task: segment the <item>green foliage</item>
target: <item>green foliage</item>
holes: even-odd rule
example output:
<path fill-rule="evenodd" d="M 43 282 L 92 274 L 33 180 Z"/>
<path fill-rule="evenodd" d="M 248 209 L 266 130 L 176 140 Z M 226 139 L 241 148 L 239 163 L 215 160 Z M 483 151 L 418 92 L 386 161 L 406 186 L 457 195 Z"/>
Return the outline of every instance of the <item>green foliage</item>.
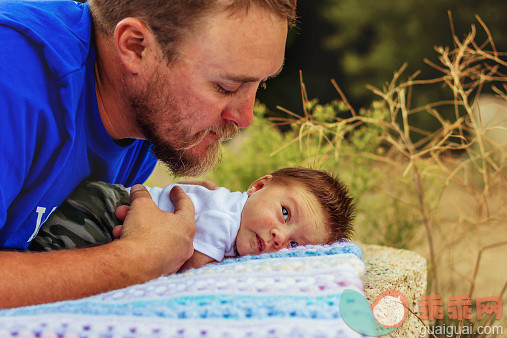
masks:
<path fill-rule="evenodd" d="M 305 104 L 306 110 L 311 112 L 312 117 L 315 121 L 323 123 L 330 123 L 335 121 L 336 117 L 342 113 L 347 112 L 348 110 L 347 106 L 341 101 L 334 100 L 328 104 L 323 105 L 319 104 L 317 99 L 313 99 Z"/>
<path fill-rule="evenodd" d="M 375 153 L 382 154 L 384 153 L 384 149 L 381 145 L 381 141 L 385 138 L 386 129 L 381 126 L 383 125 L 372 124 L 368 124 L 359 128 L 355 129 L 350 138 L 350 142 L 353 146 L 355 152 Z M 387 122 L 388 114 L 387 108 L 380 102 L 374 102 L 370 109 L 362 109 L 359 111 L 359 115 L 367 119 L 369 119 Z"/>
<path fill-rule="evenodd" d="M 246 191 L 251 183 L 253 183 L 256 179 L 268 174 L 273 171 L 283 167 L 303 165 L 305 162 L 305 157 L 299 149 L 296 143 L 290 145 L 273 155 L 272 154 L 288 141 L 290 136 L 287 134 L 283 134 L 271 123 L 265 119 L 266 108 L 264 105 L 257 103 L 254 108 L 254 122 L 250 127 L 224 147 L 221 161 L 212 172 L 205 176 L 205 178 L 217 183 L 218 185 L 228 187 L 229 189 Z"/>

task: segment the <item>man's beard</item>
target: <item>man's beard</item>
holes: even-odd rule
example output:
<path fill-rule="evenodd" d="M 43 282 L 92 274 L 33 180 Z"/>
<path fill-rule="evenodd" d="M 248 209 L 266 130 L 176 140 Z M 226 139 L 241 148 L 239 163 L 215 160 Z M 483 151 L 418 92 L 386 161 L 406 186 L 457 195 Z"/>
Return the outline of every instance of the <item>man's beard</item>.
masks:
<path fill-rule="evenodd" d="M 136 119 L 138 126 L 146 139 L 152 143 L 152 153 L 165 164 L 175 176 L 200 176 L 212 169 L 220 157 L 221 151 L 221 143 L 225 140 L 230 139 L 238 133 L 239 129 L 236 125 L 230 123 L 220 126 L 214 126 L 198 133 L 189 139 L 190 130 L 181 127 L 189 124 L 189 119 L 195 119 L 199 117 L 172 109 L 171 101 L 168 97 L 164 102 L 160 98 L 168 96 L 163 96 L 161 84 L 156 74 L 143 93 L 134 97 L 130 97 L 130 108 Z M 209 132 L 214 132 L 220 139 L 210 142 L 205 155 L 201 158 L 191 154 L 190 150 L 204 139 Z M 158 125 L 162 122 L 168 123 L 170 127 L 164 130 Z M 156 107 L 167 107 L 163 112 Z M 165 139 L 163 135 L 169 135 Z"/>

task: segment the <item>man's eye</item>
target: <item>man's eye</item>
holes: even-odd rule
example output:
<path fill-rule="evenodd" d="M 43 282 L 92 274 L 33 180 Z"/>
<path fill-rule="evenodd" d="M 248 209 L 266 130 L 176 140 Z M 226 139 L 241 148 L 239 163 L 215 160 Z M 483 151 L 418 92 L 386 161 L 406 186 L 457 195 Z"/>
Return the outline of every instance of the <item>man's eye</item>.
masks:
<path fill-rule="evenodd" d="M 219 84 L 216 84 L 215 86 L 217 91 L 220 93 L 227 95 L 231 95 L 235 93 L 236 93 L 237 89 L 231 90 L 229 90 L 225 88 Z"/>
<path fill-rule="evenodd" d="M 285 222 L 286 221 L 288 220 L 290 215 L 289 214 L 288 208 L 287 210 L 285 207 L 282 207 L 282 214 L 284 218 Z"/>
<path fill-rule="evenodd" d="M 293 248 L 294 248 L 298 246 L 298 243 L 293 241 L 290 242 L 290 247 Z"/>

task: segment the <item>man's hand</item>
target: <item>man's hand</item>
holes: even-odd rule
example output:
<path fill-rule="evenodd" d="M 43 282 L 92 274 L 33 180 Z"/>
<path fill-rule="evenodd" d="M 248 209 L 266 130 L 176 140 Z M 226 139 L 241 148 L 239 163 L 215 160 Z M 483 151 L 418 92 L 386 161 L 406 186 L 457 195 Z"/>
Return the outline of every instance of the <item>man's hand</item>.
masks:
<path fill-rule="evenodd" d="M 170 196 L 175 207 L 174 214 L 162 211 L 157 207 L 144 187 L 136 186 L 131 194 L 131 209 L 123 209 L 124 223 L 120 239 L 104 245 L 89 248 L 35 253 L 0 251 L 0 266 L 2 271 L 0 281 L 0 308 L 37 304 L 84 297 L 148 281 L 163 274 L 176 272 L 193 253 L 193 238 L 195 229 L 193 204 L 181 189 L 173 189 Z"/>
<path fill-rule="evenodd" d="M 182 184 L 199 185 L 204 187 L 210 190 L 215 190 L 221 187 L 213 182 L 208 180 L 200 180 L 196 181 L 182 181 L 177 184 Z M 122 221 L 125 219 L 130 207 L 126 205 L 122 205 L 116 209 L 115 214 L 118 219 Z M 113 230 L 113 236 L 115 239 L 119 239 L 122 231 L 123 225 L 117 225 Z"/>
<path fill-rule="evenodd" d="M 169 194 L 174 206 L 174 213 L 163 211 L 156 206 L 146 188 L 141 185 L 134 185 L 131 190 L 130 196 L 131 200 L 131 207 L 118 207 L 116 214 L 120 220 L 125 219 L 120 229 L 114 229 L 113 233 L 119 234 L 120 240 L 126 243 L 131 242 L 134 250 L 139 250 L 143 252 L 143 256 L 151 260 L 153 267 L 157 269 L 156 275 L 176 272 L 186 260 L 192 256 L 193 250 L 193 239 L 195 232 L 194 207 L 192 202 L 180 187 L 174 187 Z M 157 267 L 155 262 L 159 263 Z"/>

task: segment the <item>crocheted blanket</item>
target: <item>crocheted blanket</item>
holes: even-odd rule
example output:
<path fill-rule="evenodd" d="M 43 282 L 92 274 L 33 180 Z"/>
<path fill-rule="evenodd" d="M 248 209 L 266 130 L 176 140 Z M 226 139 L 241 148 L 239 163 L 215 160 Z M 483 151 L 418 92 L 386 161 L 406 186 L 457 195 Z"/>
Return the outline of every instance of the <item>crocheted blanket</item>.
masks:
<path fill-rule="evenodd" d="M 197 336 L 214 337 L 305 337 L 309 336 L 330 337 L 357 337 L 361 335 L 349 328 L 341 317 L 339 308 L 340 296 L 345 288 L 363 292 L 363 285 L 360 277 L 364 271 L 361 251 L 354 243 L 336 243 L 331 245 L 311 246 L 283 250 L 275 253 L 231 259 L 180 274 L 162 277 L 146 283 L 82 299 L 0 311 L 0 336 L 43 337 L 71 336 L 76 337 L 146 337 L 193 337 Z"/>

